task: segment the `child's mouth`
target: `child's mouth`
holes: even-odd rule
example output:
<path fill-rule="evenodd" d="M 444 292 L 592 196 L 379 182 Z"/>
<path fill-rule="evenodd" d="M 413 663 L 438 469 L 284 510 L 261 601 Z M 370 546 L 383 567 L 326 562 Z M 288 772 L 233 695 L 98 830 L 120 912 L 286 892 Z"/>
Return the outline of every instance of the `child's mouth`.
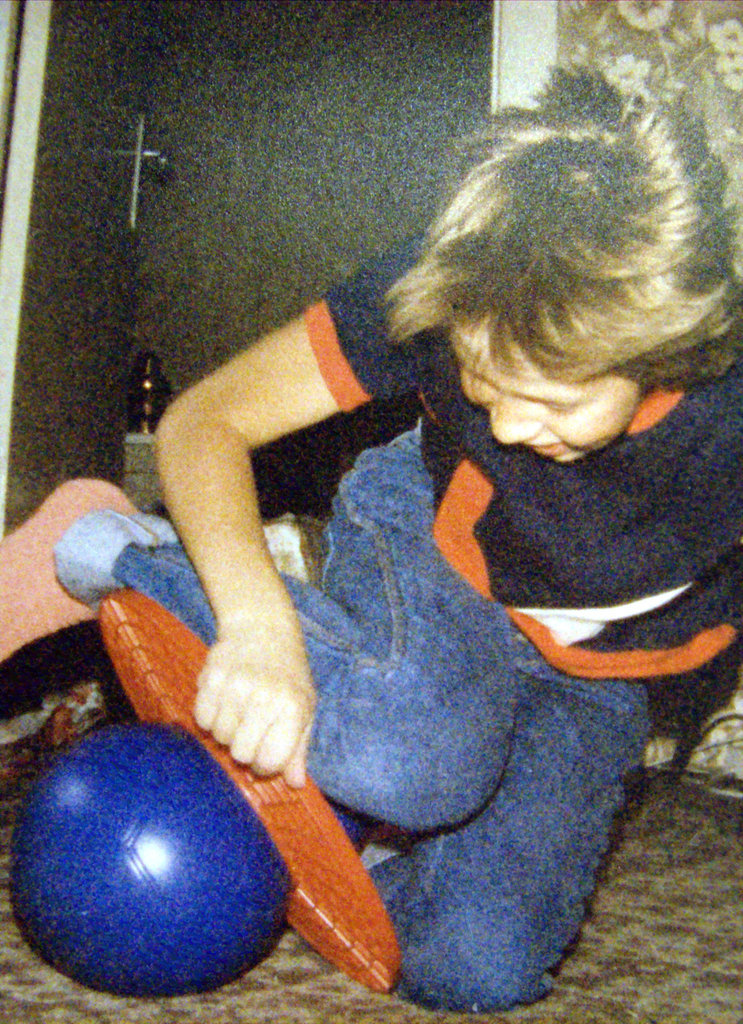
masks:
<path fill-rule="evenodd" d="M 534 452 L 543 457 L 553 459 L 557 459 L 572 454 L 572 450 L 569 446 L 562 442 L 558 442 L 548 445 L 539 445 L 531 446 Z"/>

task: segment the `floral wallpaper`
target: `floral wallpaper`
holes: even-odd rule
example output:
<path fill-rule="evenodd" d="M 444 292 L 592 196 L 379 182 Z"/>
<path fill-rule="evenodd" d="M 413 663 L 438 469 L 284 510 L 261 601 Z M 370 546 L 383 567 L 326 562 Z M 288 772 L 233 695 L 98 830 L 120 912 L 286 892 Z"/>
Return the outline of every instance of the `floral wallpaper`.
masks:
<path fill-rule="evenodd" d="M 583 64 L 598 68 L 629 98 L 656 98 L 672 104 L 682 103 L 705 120 L 712 145 L 729 167 L 731 201 L 743 210 L 743 3 L 729 0 L 558 0 L 558 63 L 564 66 Z M 743 734 L 740 723 L 743 712 L 743 675 L 740 687 L 727 704 L 706 723 L 703 740 L 691 756 L 690 768 L 710 778 L 743 778 Z M 656 736 L 645 751 L 645 764 L 659 764 L 671 760 L 676 740 Z M 740 250 L 743 254 L 743 228 L 739 229 Z M 743 217 L 739 212 L 738 224 L 743 226 Z"/>
<path fill-rule="evenodd" d="M 731 201 L 743 211 L 743 3 L 738 0 L 558 0 L 558 62 L 565 67 L 581 64 L 599 68 L 631 101 L 636 98 L 655 98 L 671 104 L 682 103 L 705 121 L 713 147 L 728 166 Z M 743 253 L 743 214 L 739 219 Z"/>

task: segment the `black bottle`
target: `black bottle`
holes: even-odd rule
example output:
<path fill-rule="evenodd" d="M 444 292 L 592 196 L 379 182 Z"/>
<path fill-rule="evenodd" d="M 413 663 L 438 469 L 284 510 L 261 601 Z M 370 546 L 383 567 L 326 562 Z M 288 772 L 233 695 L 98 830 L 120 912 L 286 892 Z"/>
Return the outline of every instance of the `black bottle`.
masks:
<path fill-rule="evenodd" d="M 149 434 L 153 433 L 172 395 L 172 390 L 163 372 L 160 359 L 153 351 L 142 351 L 136 356 L 129 379 L 127 398 L 127 432 Z"/>

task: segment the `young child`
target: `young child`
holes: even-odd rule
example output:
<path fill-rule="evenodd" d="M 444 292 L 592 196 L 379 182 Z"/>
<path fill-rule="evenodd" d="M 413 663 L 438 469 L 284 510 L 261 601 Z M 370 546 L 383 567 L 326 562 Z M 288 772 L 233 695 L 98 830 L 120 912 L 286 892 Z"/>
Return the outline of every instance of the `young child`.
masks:
<path fill-rule="evenodd" d="M 266 337 L 175 401 L 158 430 L 159 463 L 167 505 L 189 560 L 174 543 L 132 544 L 125 507 L 76 522 L 56 550 L 63 581 L 94 604 L 96 589 L 78 585 L 86 549 L 114 551 L 103 574 L 155 596 L 214 641 L 200 684 L 196 718 L 241 761 L 300 786 L 307 770 L 330 799 L 414 833 L 409 851 L 377 865 L 372 872 L 397 931 L 404 959 L 399 993 L 428 1007 L 494 1012 L 547 994 L 552 969 L 578 931 L 628 769 L 638 764 L 647 733 L 647 691 L 655 678 L 675 675 L 685 687 L 729 658 L 741 623 L 743 504 L 743 373 L 732 226 L 724 205 L 725 176 L 697 127 L 657 111 L 625 108 L 619 95 L 595 74 L 556 72 L 536 110 L 506 110 L 465 150 L 459 182 L 427 237 L 367 267 L 295 321 Z M 364 453 L 341 484 L 327 532 L 329 551 L 321 589 L 278 576 L 265 545 L 247 451 L 379 395 L 390 397 L 419 391 L 426 411 L 422 423 L 387 446 Z M 49 545 L 78 513 L 66 515 L 69 494 L 6 541 L 0 570 L 8 582 L 31 543 Z M 58 602 L 60 623 L 90 613 L 66 595 L 25 591 L 6 605 L 27 601 L 26 621 L 35 629 L 33 603 Z"/>

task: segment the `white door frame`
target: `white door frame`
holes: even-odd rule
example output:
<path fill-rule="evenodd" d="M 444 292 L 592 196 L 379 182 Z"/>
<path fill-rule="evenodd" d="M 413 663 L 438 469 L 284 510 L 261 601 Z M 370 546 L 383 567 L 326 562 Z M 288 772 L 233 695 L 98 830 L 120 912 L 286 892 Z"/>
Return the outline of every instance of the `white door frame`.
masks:
<path fill-rule="evenodd" d="M 531 106 L 536 93 L 545 82 L 557 58 L 557 32 L 558 0 L 493 0 L 493 19 L 491 105 L 493 111 L 506 105 Z"/>
<path fill-rule="evenodd" d="M 8 462 L 14 374 L 23 289 L 23 282 L 46 61 L 52 0 L 26 0 L 22 14 L 17 66 L 13 67 L 18 34 L 19 0 L 0 0 L 0 70 L 3 83 L 0 132 L 8 142 L 5 187 L 0 228 L 0 536 L 4 529 L 8 479 Z M 12 94 L 6 85 L 15 70 L 15 91 L 12 110 L 6 100 Z"/>

